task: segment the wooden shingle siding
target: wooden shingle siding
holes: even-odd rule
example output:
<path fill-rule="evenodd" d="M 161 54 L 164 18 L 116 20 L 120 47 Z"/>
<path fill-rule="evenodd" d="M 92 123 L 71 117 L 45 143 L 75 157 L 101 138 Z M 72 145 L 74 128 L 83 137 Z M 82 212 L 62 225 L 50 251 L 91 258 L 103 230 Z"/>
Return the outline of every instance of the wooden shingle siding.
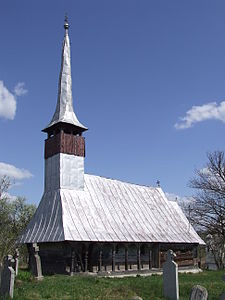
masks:
<path fill-rule="evenodd" d="M 85 142 L 84 137 L 80 136 L 76 136 L 72 134 L 68 134 L 61 131 L 61 132 L 45 140 L 45 159 L 46 159 L 56 154 L 61 153 L 69 154 L 84 157 L 85 155 Z"/>

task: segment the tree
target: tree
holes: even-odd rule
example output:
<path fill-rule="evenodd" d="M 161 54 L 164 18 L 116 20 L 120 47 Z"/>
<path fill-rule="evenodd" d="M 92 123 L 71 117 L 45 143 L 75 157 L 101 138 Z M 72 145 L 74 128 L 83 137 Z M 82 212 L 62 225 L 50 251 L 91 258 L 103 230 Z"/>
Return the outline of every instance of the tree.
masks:
<path fill-rule="evenodd" d="M 7 193 L 8 190 L 11 184 L 10 180 L 6 175 L 0 179 L 0 262 L 3 260 L 4 256 L 10 253 L 13 254 L 17 245 L 16 242 L 19 235 L 25 228 L 29 222 L 35 211 L 36 207 L 30 204 L 26 204 L 25 198 L 17 197 L 15 199 L 11 199 Z"/>
<path fill-rule="evenodd" d="M 190 207 L 190 217 L 191 221 L 196 228 L 204 234 L 211 238 L 211 249 L 213 252 L 217 266 L 220 268 L 224 266 L 225 229 L 225 156 L 223 151 L 217 151 L 207 154 L 208 161 L 205 168 L 195 171 L 195 177 L 190 180 L 189 186 L 197 191 L 192 204 Z"/>

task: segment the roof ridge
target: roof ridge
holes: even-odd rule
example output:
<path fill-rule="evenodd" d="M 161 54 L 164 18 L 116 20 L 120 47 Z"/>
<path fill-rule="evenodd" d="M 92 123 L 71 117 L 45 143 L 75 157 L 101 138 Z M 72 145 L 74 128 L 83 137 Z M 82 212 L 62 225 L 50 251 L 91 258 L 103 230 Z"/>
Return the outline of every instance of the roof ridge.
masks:
<path fill-rule="evenodd" d="M 86 175 L 88 175 L 96 177 L 98 177 L 108 180 L 116 181 L 127 184 L 132 185 L 138 186 L 141 187 L 145 187 L 153 189 L 159 189 L 159 187 L 155 186 L 156 187 L 152 186 L 141 184 L 130 182 L 129 182 L 122 180 L 114 178 L 102 176 L 103 175 L 98 175 L 87 173 L 83 174 Z"/>

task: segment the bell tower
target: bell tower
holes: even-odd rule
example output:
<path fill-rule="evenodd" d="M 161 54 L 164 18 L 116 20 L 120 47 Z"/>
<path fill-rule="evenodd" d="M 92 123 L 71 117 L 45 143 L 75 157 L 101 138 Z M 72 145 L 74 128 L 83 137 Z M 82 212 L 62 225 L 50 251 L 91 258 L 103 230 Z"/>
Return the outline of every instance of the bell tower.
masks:
<path fill-rule="evenodd" d="M 72 88 L 70 53 L 70 45 L 68 32 L 69 26 L 67 17 L 66 16 L 64 25 L 65 33 L 62 50 L 61 67 L 58 86 L 58 96 L 56 109 L 52 119 L 48 126 L 41 131 L 48 133 L 45 142 L 45 192 L 63 188 L 68 189 L 83 190 L 84 186 L 84 168 L 85 146 L 85 140 L 82 133 L 88 129 L 79 122 L 73 109 Z"/>

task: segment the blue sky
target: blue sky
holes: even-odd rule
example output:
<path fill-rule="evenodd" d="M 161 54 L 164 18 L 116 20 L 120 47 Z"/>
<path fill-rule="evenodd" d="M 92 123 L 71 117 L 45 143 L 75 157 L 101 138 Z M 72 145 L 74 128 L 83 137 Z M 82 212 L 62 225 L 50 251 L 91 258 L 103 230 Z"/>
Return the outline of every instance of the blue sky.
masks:
<path fill-rule="evenodd" d="M 0 0 L 0 126 L 1 136 L 0 159 L 0 175 L 7 174 L 16 180 L 10 194 L 25 196 L 30 203 L 39 203 L 43 190 L 44 161 L 43 156 L 45 134 L 41 132 L 51 119 L 56 106 L 58 78 L 60 69 L 61 49 L 64 33 L 63 24 L 65 12 L 69 15 L 72 64 L 73 98 L 75 111 L 80 121 L 89 128 L 86 136 L 86 149 L 85 170 L 89 173 L 146 185 L 155 185 L 158 178 L 164 191 L 179 196 L 189 196 L 193 193 L 187 186 L 188 180 L 193 176 L 195 168 L 201 168 L 206 164 L 206 151 L 224 150 L 225 140 L 225 1 L 191 0 L 187 1 L 175 0 L 126 0 L 28 1 L 6 1 Z"/>

